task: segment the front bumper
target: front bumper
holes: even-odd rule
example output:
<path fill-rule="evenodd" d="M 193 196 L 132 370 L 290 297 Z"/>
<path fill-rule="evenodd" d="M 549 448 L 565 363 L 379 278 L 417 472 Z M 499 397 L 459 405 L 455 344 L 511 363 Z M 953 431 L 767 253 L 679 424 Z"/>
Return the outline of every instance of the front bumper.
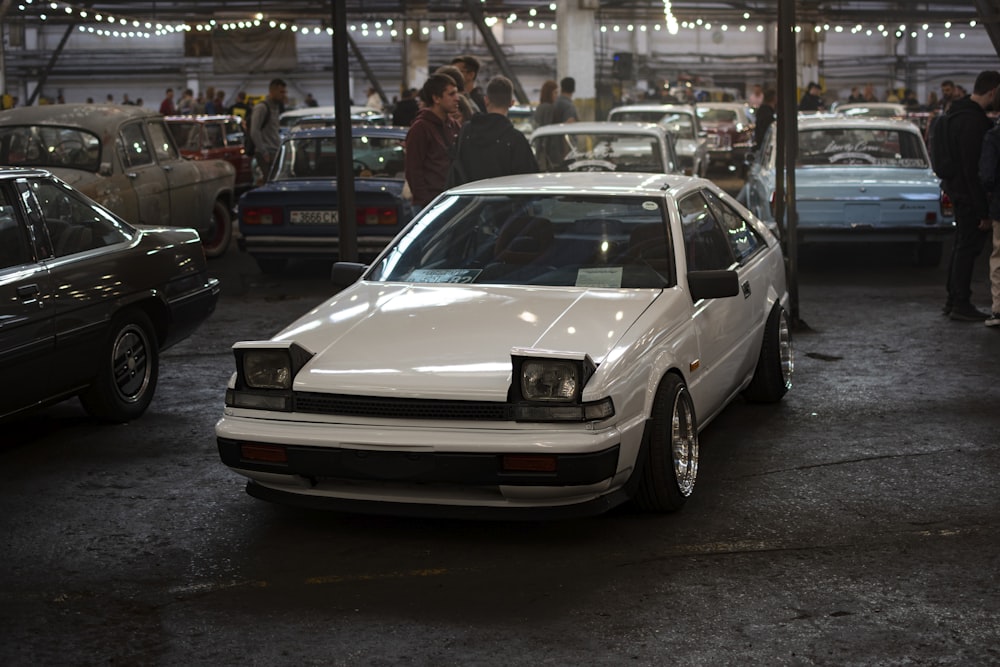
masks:
<path fill-rule="evenodd" d="M 247 488 L 250 495 L 292 504 L 370 512 L 436 516 L 477 516 L 482 513 L 566 516 L 600 513 L 628 498 L 620 492 L 632 471 L 642 436 L 642 421 L 627 436 L 628 444 L 622 445 L 623 433 L 616 429 L 491 428 L 432 427 L 413 425 L 392 426 L 248 419 L 228 413 L 216 426 L 218 449 L 223 463 L 251 480 Z M 279 446 L 286 454 L 276 462 L 262 460 L 244 446 Z M 552 464 L 545 469 L 528 469 L 510 464 L 510 456 L 523 460 L 538 456 Z"/>

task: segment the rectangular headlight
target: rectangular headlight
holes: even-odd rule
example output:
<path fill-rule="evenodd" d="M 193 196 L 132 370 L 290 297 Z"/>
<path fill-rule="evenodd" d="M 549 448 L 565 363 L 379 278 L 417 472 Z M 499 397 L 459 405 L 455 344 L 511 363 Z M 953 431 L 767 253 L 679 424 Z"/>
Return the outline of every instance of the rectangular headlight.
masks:
<path fill-rule="evenodd" d="M 515 421 L 526 422 L 532 421 L 543 422 L 599 421 L 614 416 L 614 407 L 610 398 L 605 398 L 592 403 L 582 403 L 583 388 L 597 369 L 593 361 L 587 354 L 516 349 L 511 352 L 514 375 L 511 398 L 514 403 Z"/>
<path fill-rule="evenodd" d="M 233 348 L 236 359 L 237 374 L 236 390 L 271 390 L 288 391 L 292 389 L 295 376 L 313 356 L 311 352 L 294 342 L 256 341 L 236 343 Z"/>
<path fill-rule="evenodd" d="M 524 361 L 521 367 L 520 381 L 522 398 L 529 401 L 543 401 L 572 402 L 576 400 L 582 390 L 581 366 L 577 361 L 556 359 L 535 359 Z"/>
<path fill-rule="evenodd" d="M 287 350 L 247 350 L 243 356 L 243 377 L 248 387 L 256 389 L 291 389 L 292 378 L 291 360 Z"/>

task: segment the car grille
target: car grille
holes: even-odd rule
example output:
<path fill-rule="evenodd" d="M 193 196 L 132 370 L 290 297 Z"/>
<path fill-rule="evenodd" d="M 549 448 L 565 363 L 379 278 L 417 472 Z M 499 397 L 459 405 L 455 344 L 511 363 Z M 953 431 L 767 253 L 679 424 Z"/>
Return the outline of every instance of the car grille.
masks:
<path fill-rule="evenodd" d="M 355 396 L 296 391 L 294 411 L 304 413 L 378 418 L 486 421 L 514 421 L 513 406 L 507 403 L 476 401 L 459 401 Z"/>

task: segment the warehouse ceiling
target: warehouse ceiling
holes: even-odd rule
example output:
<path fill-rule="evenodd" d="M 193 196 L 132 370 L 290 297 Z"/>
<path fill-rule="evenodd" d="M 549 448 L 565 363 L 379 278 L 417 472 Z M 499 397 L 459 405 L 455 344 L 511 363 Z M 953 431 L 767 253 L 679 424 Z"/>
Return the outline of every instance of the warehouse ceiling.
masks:
<path fill-rule="evenodd" d="M 259 14 L 269 19 L 328 21 L 332 15 L 332 0 L 216 0 L 208 2 L 201 0 L 94 2 L 83 0 L 53 3 L 60 11 L 52 11 L 47 0 L 3 0 L 12 16 L 21 12 L 26 18 L 47 12 L 48 21 L 71 21 L 74 15 L 61 11 L 68 7 L 86 9 L 94 13 L 112 14 L 138 19 L 176 22 L 249 18 Z M 969 20 L 977 18 L 976 3 L 972 0 L 938 0 L 931 2 L 904 0 L 892 2 L 868 0 L 796 0 L 796 11 L 799 22 L 863 23 L 899 21 L 901 17 L 930 22 Z M 514 14 L 526 16 L 533 11 L 542 20 L 554 17 L 553 0 L 336 0 L 337 4 L 345 8 L 349 20 L 422 18 L 441 20 L 469 18 L 465 3 L 476 2 L 487 16 L 505 17 Z M 757 21 L 774 21 L 779 3 L 775 0 L 670 0 L 671 12 L 680 21 L 701 19 L 714 21 L 746 19 Z M 592 6 L 607 18 L 630 18 L 636 20 L 655 20 L 664 16 L 664 0 L 562 0 Z"/>

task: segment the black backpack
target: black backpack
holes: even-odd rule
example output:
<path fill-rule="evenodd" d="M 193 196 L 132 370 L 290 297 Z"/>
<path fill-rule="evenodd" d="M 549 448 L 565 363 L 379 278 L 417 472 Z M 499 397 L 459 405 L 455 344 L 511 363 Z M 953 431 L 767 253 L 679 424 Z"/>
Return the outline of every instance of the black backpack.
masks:
<path fill-rule="evenodd" d="M 955 117 L 963 112 L 948 112 L 938 117 L 933 126 L 931 137 L 931 159 L 934 172 L 941 180 L 949 180 L 959 175 L 960 169 L 960 164 L 956 157 L 953 147 L 954 139 L 951 135 L 951 126 Z"/>

